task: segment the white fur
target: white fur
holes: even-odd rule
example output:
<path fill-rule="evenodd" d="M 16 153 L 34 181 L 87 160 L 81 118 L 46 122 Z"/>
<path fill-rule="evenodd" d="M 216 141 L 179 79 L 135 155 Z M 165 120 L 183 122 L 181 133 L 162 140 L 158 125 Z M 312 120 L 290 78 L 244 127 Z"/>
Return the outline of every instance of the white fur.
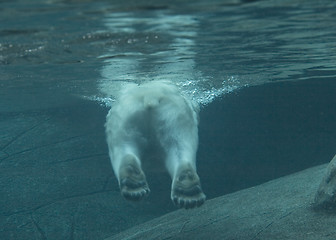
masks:
<path fill-rule="evenodd" d="M 170 83 L 161 81 L 156 81 L 139 85 L 130 85 L 124 88 L 117 100 L 107 115 L 106 130 L 109 154 L 115 174 L 119 181 L 119 170 L 123 157 L 128 154 L 133 155 L 141 167 L 143 152 L 149 144 L 158 144 L 164 152 L 164 162 L 166 167 L 173 180 L 175 177 L 178 169 L 181 164 L 189 163 L 196 171 L 196 154 L 198 143 L 198 106 L 190 100 L 181 95 L 178 89 Z"/>

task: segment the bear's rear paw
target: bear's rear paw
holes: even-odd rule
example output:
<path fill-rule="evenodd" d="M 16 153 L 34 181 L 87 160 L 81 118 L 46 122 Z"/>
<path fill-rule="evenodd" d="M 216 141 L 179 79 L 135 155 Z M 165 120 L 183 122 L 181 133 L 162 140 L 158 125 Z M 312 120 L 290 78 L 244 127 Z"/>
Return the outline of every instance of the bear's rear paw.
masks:
<path fill-rule="evenodd" d="M 131 156 L 127 156 L 128 159 L 125 160 L 120 168 L 120 185 L 121 193 L 124 198 L 128 200 L 134 201 L 138 201 L 142 199 L 149 194 L 150 191 L 148 186 L 144 172 L 142 171 L 140 167 L 136 162 Z"/>
<path fill-rule="evenodd" d="M 171 196 L 172 200 L 178 207 L 187 209 L 201 206 L 205 201 L 206 197 L 201 188 L 200 181 L 198 176 L 196 172 L 191 168 L 186 168 L 178 173 L 174 181 L 172 189 Z"/>

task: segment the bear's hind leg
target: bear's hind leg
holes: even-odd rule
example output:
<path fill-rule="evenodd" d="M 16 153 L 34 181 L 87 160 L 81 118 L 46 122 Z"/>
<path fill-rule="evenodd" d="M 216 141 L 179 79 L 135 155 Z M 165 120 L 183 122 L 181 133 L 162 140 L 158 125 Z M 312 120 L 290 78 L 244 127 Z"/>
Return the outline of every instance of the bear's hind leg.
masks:
<path fill-rule="evenodd" d="M 198 207 L 202 205 L 205 201 L 206 197 L 201 188 L 200 180 L 195 170 L 190 163 L 178 166 L 176 174 L 173 180 L 171 194 L 171 198 L 175 205 L 181 208 L 186 208 L 186 209 Z"/>
<path fill-rule="evenodd" d="M 133 155 L 128 154 L 123 157 L 119 170 L 119 184 L 122 196 L 127 200 L 138 201 L 142 199 L 149 194 L 150 191 L 146 179 L 145 175 L 140 166 Z"/>

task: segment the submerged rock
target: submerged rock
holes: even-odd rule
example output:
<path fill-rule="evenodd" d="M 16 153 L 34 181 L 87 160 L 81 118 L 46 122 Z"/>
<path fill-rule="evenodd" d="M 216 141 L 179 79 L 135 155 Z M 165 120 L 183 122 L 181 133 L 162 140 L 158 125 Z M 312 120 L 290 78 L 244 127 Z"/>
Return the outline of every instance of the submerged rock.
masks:
<path fill-rule="evenodd" d="M 117 239 L 211 239 L 233 239 L 237 240 L 256 239 L 260 240 L 291 239 L 295 240 L 299 239 L 312 240 L 320 239 L 331 240 L 335 239 L 336 231 L 335 227 L 336 223 L 336 218 L 335 214 L 327 212 L 313 210 L 314 196 L 321 180 L 325 172 L 327 165 L 323 165 L 271 181 L 264 184 L 220 197 L 208 201 L 200 208 L 193 210 L 179 210 L 132 228 L 115 236 L 108 238 L 108 240 Z"/>
<path fill-rule="evenodd" d="M 315 196 L 315 207 L 328 210 L 332 209 L 336 209 L 336 154 L 334 157 L 328 165 L 326 172 L 324 176 L 317 192 Z"/>

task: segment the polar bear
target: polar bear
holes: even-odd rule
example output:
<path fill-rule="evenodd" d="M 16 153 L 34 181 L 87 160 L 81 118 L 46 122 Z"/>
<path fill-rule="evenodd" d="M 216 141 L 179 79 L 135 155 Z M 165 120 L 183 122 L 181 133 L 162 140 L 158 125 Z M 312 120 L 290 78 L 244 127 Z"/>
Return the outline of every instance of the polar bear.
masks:
<path fill-rule="evenodd" d="M 198 105 L 181 95 L 177 87 L 168 82 L 158 81 L 153 81 L 139 85 L 128 85 L 122 91 L 107 115 L 105 127 L 110 158 L 115 175 L 118 180 L 121 193 L 127 200 L 141 200 L 150 192 L 142 166 L 156 164 L 152 161 L 162 162 L 172 179 L 171 198 L 175 205 L 182 208 L 193 208 L 202 205 L 206 198 L 202 190 L 199 177 L 196 171 L 196 153 L 198 145 Z M 153 148 L 162 153 L 160 159 L 149 157 L 147 153 Z"/>

